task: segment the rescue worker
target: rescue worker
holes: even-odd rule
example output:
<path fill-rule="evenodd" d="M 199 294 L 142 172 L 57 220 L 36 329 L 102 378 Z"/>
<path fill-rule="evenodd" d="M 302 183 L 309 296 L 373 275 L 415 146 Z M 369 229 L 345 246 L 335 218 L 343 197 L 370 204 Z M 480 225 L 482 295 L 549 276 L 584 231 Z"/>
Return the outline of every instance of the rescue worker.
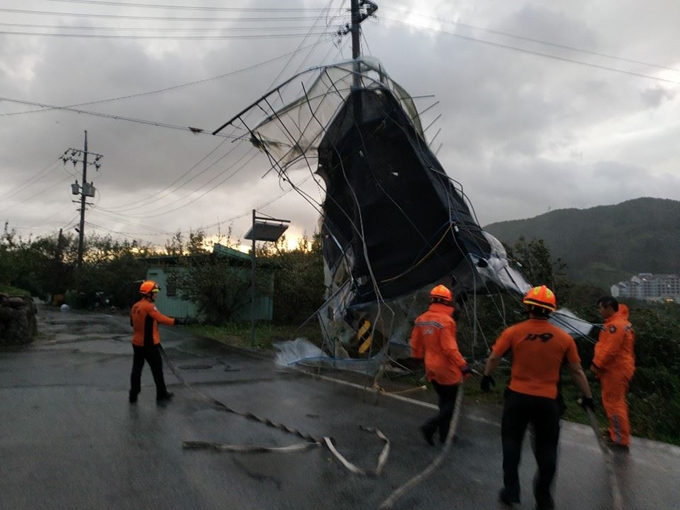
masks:
<path fill-rule="evenodd" d="M 141 390 L 141 375 L 145 360 L 149 364 L 156 387 L 156 402 L 168 401 L 173 397 L 173 393 L 168 392 L 164 380 L 160 347 L 160 337 L 158 329 L 158 323 L 169 325 L 177 324 L 178 320 L 164 315 L 158 311 L 154 303 L 156 296 L 160 289 L 156 282 L 149 280 L 143 282 L 138 290 L 143 297 L 131 307 L 130 318 L 133 329 L 132 345 L 134 352 L 129 399 L 129 403 L 135 403 Z"/>
<path fill-rule="evenodd" d="M 440 442 L 444 443 L 449 432 L 459 385 L 465 379 L 470 378 L 471 370 L 459 351 L 456 336 L 456 323 L 453 317 L 454 309 L 452 292 L 443 285 L 438 285 L 430 291 L 430 305 L 427 311 L 416 318 L 410 339 L 411 357 L 424 360 L 426 375 L 439 397 L 439 413 L 421 425 L 420 429 L 427 443 L 434 446 L 433 436 L 438 430 Z"/>
<path fill-rule="evenodd" d="M 603 405 L 610 424 L 607 436 L 607 443 L 612 446 L 627 450 L 630 442 L 630 427 L 626 395 L 635 370 L 635 361 L 634 346 L 635 338 L 632 326 L 628 319 L 629 313 L 627 306 L 619 303 L 613 296 L 603 296 L 598 301 L 599 311 L 605 322 L 595 347 L 594 356 L 590 369 L 600 381 Z"/>
<path fill-rule="evenodd" d="M 506 389 L 501 431 L 503 454 L 504 486 L 498 497 L 503 504 L 512 505 L 520 502 L 519 467 L 523 440 L 527 426 L 531 424 L 535 437 L 534 454 L 538 468 L 534 481 L 534 494 L 537 510 L 549 510 L 554 508 L 551 486 L 556 472 L 561 410 L 558 400 L 558 384 L 561 368 L 565 361 L 574 382 L 583 394 L 581 404 L 584 409 L 594 409 L 592 395 L 573 338 L 547 320 L 550 314 L 556 310 L 556 298 L 553 292 L 545 286 L 531 288 L 523 299 L 529 315 L 529 319 L 505 329 L 498 338 L 486 363 L 481 383 L 481 391 L 488 392 L 495 383 L 491 375 L 507 352 L 512 352 L 511 379 Z"/>

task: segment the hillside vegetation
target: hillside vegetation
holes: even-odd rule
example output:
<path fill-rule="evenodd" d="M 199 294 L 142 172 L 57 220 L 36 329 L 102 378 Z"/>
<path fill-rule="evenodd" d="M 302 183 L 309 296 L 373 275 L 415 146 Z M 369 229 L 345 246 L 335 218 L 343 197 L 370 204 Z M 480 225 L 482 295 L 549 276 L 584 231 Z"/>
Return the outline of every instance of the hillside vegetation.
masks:
<path fill-rule="evenodd" d="M 651 198 L 640 198 L 609 206 L 600 206 L 587 209 L 569 209 L 557 210 L 529 219 L 508 221 L 490 224 L 484 228 L 504 243 L 511 245 L 521 238 L 543 240 L 554 258 L 561 259 L 566 265 L 567 274 L 574 280 L 593 284 L 606 288 L 639 272 L 664 273 L 680 272 L 680 201 Z"/>

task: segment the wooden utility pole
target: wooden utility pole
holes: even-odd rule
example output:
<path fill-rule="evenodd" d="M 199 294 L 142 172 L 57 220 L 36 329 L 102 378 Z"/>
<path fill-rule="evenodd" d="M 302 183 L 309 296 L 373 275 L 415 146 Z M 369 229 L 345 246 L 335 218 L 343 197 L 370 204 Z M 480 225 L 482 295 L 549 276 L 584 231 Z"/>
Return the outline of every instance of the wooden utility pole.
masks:
<path fill-rule="evenodd" d="M 98 161 L 104 156 L 97 154 L 88 152 L 88 143 L 87 132 L 85 129 L 84 136 L 84 149 L 82 150 L 69 148 L 61 157 L 65 165 L 66 161 L 70 161 L 76 166 L 78 162 L 82 162 L 82 185 L 79 185 L 77 181 L 71 185 L 73 195 L 80 195 L 80 220 L 78 232 L 79 233 L 78 256 L 77 265 L 79 269 L 82 266 L 84 247 L 85 212 L 87 203 L 86 201 L 88 197 L 94 197 L 95 189 L 92 182 L 87 183 L 87 168 L 88 164 L 92 164 L 98 170 L 101 165 Z M 88 157 L 91 153 L 95 157 L 93 162 L 88 163 Z"/>
<path fill-rule="evenodd" d="M 86 195 L 83 191 L 85 190 L 81 188 L 81 198 L 80 219 L 79 232 L 78 255 L 77 265 L 79 269 L 82 265 L 84 242 L 85 211 L 86 201 Z M 83 187 L 85 187 L 87 183 L 87 160 L 88 154 L 87 131 L 85 129 L 84 136 L 83 167 L 82 168 L 82 179 Z"/>

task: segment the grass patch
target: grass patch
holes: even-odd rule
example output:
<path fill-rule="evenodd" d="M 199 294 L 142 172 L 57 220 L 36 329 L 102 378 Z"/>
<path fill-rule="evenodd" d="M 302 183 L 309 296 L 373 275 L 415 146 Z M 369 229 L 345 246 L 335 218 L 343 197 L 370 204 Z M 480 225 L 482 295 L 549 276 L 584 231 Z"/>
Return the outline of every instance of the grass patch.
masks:
<path fill-rule="evenodd" d="M 0 285 L 0 293 L 4 293 L 11 296 L 15 296 L 30 297 L 30 292 L 14 287 L 7 285 Z"/>

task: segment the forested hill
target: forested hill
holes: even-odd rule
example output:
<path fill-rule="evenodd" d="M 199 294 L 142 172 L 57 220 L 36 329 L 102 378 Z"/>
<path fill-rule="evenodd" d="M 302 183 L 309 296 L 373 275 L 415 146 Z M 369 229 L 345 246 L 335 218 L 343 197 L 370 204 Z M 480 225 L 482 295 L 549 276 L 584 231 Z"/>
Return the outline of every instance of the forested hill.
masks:
<path fill-rule="evenodd" d="M 641 272 L 664 273 L 680 273 L 680 201 L 651 198 L 639 198 L 611 206 L 600 206 L 587 209 L 568 209 L 556 210 L 533 218 L 494 223 L 484 227 L 487 231 L 508 245 L 513 245 L 522 235 L 528 242 L 532 239 L 543 239 L 551 251 L 553 258 L 561 258 L 567 265 L 568 274 L 575 280 L 592 283 L 607 288 L 612 284 Z"/>

